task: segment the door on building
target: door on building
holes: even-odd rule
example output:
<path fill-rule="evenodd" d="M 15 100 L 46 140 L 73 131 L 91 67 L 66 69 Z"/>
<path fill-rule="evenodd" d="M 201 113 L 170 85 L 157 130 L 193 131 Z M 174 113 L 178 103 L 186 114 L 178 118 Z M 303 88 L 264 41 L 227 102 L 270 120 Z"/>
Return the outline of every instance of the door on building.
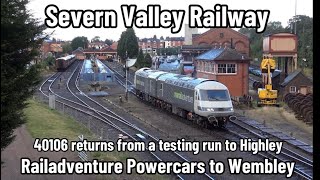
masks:
<path fill-rule="evenodd" d="M 308 91 L 307 86 L 300 86 L 300 93 L 306 95 Z"/>

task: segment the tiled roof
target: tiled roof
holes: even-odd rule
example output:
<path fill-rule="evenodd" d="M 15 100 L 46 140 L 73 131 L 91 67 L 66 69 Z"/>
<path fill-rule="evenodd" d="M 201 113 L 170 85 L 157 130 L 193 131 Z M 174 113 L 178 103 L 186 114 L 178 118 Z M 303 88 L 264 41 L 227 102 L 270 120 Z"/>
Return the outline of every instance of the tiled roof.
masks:
<path fill-rule="evenodd" d="M 196 59 L 203 60 L 213 60 L 219 56 L 223 51 L 225 49 L 212 49 L 202 54 L 197 57 L 196 58 Z"/>
<path fill-rule="evenodd" d="M 83 51 L 84 53 L 89 52 L 116 52 L 116 50 L 109 48 L 111 47 L 105 47 L 107 48 L 97 49 L 86 49 Z"/>
<path fill-rule="evenodd" d="M 227 47 L 225 48 L 220 48 L 212 49 L 202 54 L 195 58 L 198 60 L 251 60 L 247 56 L 242 54 L 238 52 L 234 49 L 232 49 Z"/>
<path fill-rule="evenodd" d="M 160 40 L 159 39 L 151 38 L 145 38 L 138 40 L 141 42 L 149 42 L 147 41 L 155 42 L 153 41 L 159 42 Z"/>
<path fill-rule="evenodd" d="M 166 39 L 164 40 L 169 41 L 184 41 L 184 37 L 166 37 Z"/>
<path fill-rule="evenodd" d="M 299 70 L 295 71 L 291 73 L 286 77 L 281 85 L 281 86 L 285 86 L 298 75 L 298 74 L 302 71 Z"/>
<path fill-rule="evenodd" d="M 171 37 L 170 40 L 173 41 L 184 41 L 184 37 Z"/>
<path fill-rule="evenodd" d="M 250 58 L 245 55 L 238 52 L 234 49 L 229 48 L 225 48 L 224 50 L 219 57 L 218 57 L 214 60 L 250 60 Z"/>
<path fill-rule="evenodd" d="M 72 52 L 72 54 L 83 53 L 83 49 L 77 48 L 79 49 L 77 49 Z"/>

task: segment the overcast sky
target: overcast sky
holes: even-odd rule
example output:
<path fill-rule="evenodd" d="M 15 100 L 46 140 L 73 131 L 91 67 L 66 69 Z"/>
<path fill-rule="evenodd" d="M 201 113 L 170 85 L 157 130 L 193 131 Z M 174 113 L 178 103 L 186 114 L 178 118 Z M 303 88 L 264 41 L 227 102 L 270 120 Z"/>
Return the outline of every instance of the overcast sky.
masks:
<path fill-rule="evenodd" d="M 64 40 L 71 40 L 77 36 L 86 36 L 89 40 L 96 36 L 100 36 L 101 40 L 105 40 L 107 38 L 117 40 L 120 38 L 121 32 L 125 30 L 124 24 L 122 20 L 122 16 L 120 8 L 121 4 L 136 4 L 138 9 L 146 9 L 147 5 L 152 4 L 159 4 L 161 8 L 170 10 L 175 9 L 183 9 L 188 13 L 188 6 L 191 4 L 197 4 L 202 6 L 204 10 L 210 9 L 214 10 L 215 4 L 224 4 L 228 5 L 228 8 L 234 10 L 270 10 L 269 22 L 272 21 L 280 21 L 284 27 L 288 24 L 288 20 L 295 15 L 295 0 L 269 0 L 265 1 L 259 0 L 183 0 L 105 0 L 76 0 L 78 1 L 70 0 L 31 0 L 27 7 L 35 17 L 43 21 L 45 18 L 44 8 L 51 3 L 57 5 L 59 9 L 96 10 L 100 9 L 108 10 L 113 9 L 117 11 L 118 21 L 118 28 L 91 28 L 87 29 L 83 27 L 79 28 L 72 28 L 72 27 L 65 29 L 59 28 L 47 29 L 46 32 L 54 32 L 53 37 Z M 171 36 L 175 37 L 180 36 L 184 36 L 184 25 L 178 34 L 171 34 L 170 28 L 166 29 L 162 28 L 156 29 L 140 29 L 134 28 L 137 36 L 140 38 L 151 37 L 156 34 L 157 37 L 164 36 Z M 297 0 L 297 15 L 306 15 L 312 17 L 313 13 L 313 0 Z M 187 13 L 183 21 L 188 22 Z M 199 29 L 199 32 L 203 32 L 208 29 Z"/>

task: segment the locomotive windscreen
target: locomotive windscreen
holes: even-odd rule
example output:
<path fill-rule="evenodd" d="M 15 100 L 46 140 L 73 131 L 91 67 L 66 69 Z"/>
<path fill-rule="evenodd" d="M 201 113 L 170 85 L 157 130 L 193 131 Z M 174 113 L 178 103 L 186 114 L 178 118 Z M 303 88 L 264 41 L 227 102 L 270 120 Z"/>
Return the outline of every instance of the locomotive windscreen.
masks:
<path fill-rule="evenodd" d="M 200 90 L 201 100 L 204 101 L 229 101 L 230 99 L 230 97 L 227 90 Z"/>

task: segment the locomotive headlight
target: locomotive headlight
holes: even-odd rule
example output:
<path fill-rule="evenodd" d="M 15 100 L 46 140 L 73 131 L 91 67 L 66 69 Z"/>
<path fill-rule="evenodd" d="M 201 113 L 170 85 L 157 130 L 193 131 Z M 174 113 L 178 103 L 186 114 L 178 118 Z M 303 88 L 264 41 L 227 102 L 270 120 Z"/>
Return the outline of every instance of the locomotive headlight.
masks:
<path fill-rule="evenodd" d="M 198 106 L 198 110 L 203 111 L 214 111 L 214 109 L 212 108 L 210 108 Z"/>

